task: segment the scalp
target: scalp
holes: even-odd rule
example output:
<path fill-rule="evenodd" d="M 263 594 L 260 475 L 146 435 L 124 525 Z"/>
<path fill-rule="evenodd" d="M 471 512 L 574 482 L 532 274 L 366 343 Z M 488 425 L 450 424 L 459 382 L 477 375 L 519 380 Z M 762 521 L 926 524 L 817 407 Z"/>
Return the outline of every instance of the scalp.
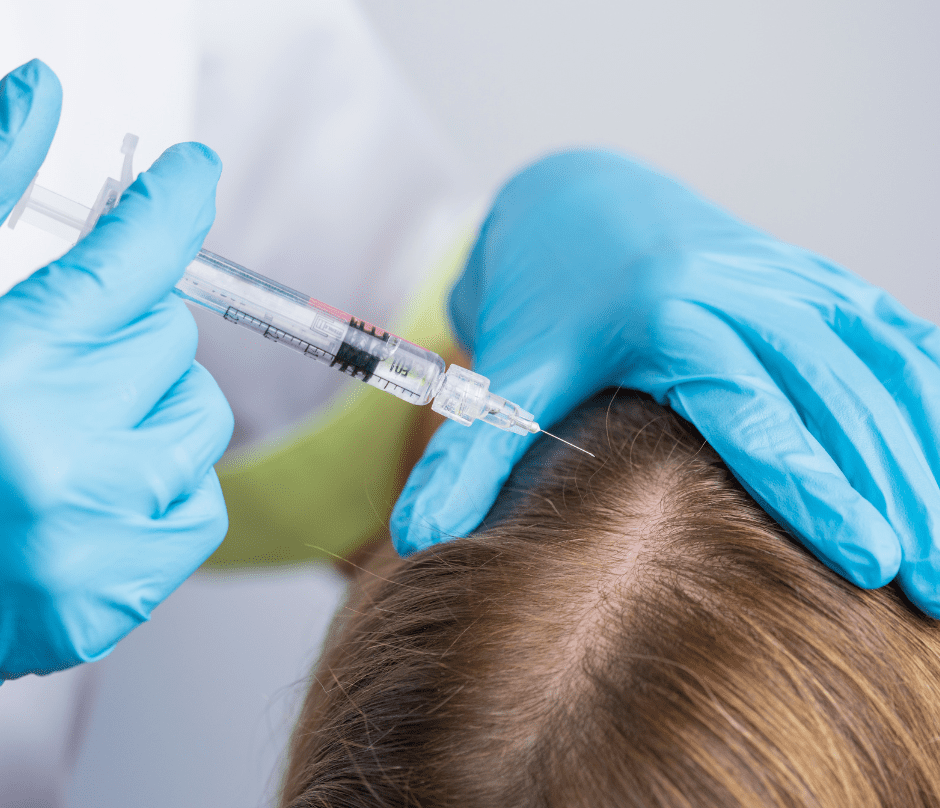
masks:
<path fill-rule="evenodd" d="M 894 591 L 859 591 L 814 560 L 763 513 L 691 426 L 641 395 L 598 397 L 560 429 L 562 436 L 596 453 L 597 460 L 541 447 L 514 474 L 481 533 L 421 553 L 352 600 L 310 693 L 294 739 L 284 805 L 558 806 L 757 805 L 920 805 L 939 798 L 937 749 L 930 733 L 940 720 L 940 643 L 934 623 L 911 612 Z"/>

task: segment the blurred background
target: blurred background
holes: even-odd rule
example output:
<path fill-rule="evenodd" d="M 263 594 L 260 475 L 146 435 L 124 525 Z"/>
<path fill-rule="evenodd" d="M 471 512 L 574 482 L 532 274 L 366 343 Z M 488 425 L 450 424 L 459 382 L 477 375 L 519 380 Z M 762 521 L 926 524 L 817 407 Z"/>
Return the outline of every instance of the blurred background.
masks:
<path fill-rule="evenodd" d="M 831 0 L 827 2 L 757 0 L 668 0 L 658 3 L 538 0 L 478 0 L 472 3 L 436 3 L 425 0 L 361 0 L 368 17 L 444 131 L 470 163 L 480 191 L 488 195 L 523 164 L 548 151 L 583 144 L 601 144 L 628 151 L 678 177 L 743 218 L 781 238 L 819 252 L 890 290 L 917 314 L 939 321 L 938 269 L 940 265 L 940 47 L 940 6 L 928 0 Z"/>
<path fill-rule="evenodd" d="M 780 238 L 817 251 L 886 288 L 916 313 L 940 324 L 940 96 L 940 5 L 930 0 L 662 0 L 656 3 L 600 0 L 475 0 L 467 3 L 418 0 L 252 4 L 203 0 L 193 13 L 174 0 L 161 13 L 112 2 L 116 44 L 91 84 L 144 51 L 155 61 L 153 89 L 144 110 L 195 107 L 196 131 L 230 163 L 225 148 L 231 125 L 207 119 L 206 92 L 225 53 L 238 53 L 243 61 L 245 126 L 263 114 L 249 100 L 262 94 L 272 66 L 290 60 L 292 75 L 322 69 L 316 46 L 288 53 L 281 46 L 285 19 L 298 34 L 326 7 L 340 6 L 357 45 L 379 55 L 373 64 L 400 92 L 414 127 L 398 127 L 401 142 L 425 144 L 408 158 L 418 165 L 426 152 L 445 220 L 426 241 L 436 247 L 486 210 L 486 202 L 516 170 L 547 152 L 579 145 L 603 145 L 637 155 Z M 54 797 L 0 804 L 64 806 L 267 806 L 275 793 L 278 764 L 309 668 L 343 593 L 343 580 L 329 568 L 309 565 L 280 573 L 245 572 L 192 578 L 106 659 L 96 665 L 78 718 L 67 725 L 82 739 L 62 754 L 36 742 L 31 761 L 58 755 L 70 765 Z M 122 95 L 114 90 L 96 120 L 112 116 L 120 130 L 85 143 L 76 125 L 50 163 L 66 165 L 70 141 L 100 179 L 111 171 L 121 133 L 134 130 L 135 84 Z M 27 42 L 49 42 L 53 50 L 77 35 L 57 21 L 2 49 L 4 72 L 17 64 Z M 247 185 L 223 178 L 215 238 L 225 244 Z M 167 115 L 139 125 L 172 141 L 189 135 L 189 117 Z M 302 205 L 282 226 L 309 231 L 313 241 L 339 237 L 305 223 Z M 380 270 L 426 254 L 411 243 L 377 261 Z M 31 704 L 26 681 L 4 684 L 0 696 L 18 704 Z M 292 116 L 323 100 L 292 91 L 285 98 Z M 67 64 L 73 72 L 104 56 L 90 47 Z M 333 304 L 362 300 L 356 289 L 337 289 Z M 331 248 L 338 256 L 358 245 L 354 232 Z M 373 304 L 382 323 L 380 303 L 348 307 L 367 317 Z M 29 706 L 19 709 L 24 725 L 39 719 Z M 66 86 L 67 99 L 84 91 L 77 80 Z M 375 107 L 384 93 L 373 89 L 370 102 Z M 335 158 L 356 161 L 353 148 Z M 356 179 L 367 190 L 369 173 Z M 74 26 L 88 25 L 76 11 Z"/>

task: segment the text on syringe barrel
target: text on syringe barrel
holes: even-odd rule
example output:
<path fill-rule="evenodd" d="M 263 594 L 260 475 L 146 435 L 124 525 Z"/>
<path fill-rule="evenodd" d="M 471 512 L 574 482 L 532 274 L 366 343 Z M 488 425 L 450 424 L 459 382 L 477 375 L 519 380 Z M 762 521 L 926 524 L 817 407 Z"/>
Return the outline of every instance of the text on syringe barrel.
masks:
<path fill-rule="evenodd" d="M 222 316 L 229 321 L 250 329 L 273 341 L 279 342 L 348 375 L 414 404 L 427 404 L 434 395 L 444 372 L 444 362 L 438 355 L 262 276 L 203 249 L 177 284 L 175 291 L 182 297 Z"/>

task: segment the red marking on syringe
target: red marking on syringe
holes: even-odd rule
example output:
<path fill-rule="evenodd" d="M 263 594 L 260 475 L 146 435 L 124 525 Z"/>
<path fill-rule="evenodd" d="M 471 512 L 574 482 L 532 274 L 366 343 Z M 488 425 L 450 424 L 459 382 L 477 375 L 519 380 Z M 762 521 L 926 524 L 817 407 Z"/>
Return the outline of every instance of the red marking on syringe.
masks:
<path fill-rule="evenodd" d="M 342 321 L 347 324 L 355 324 L 355 327 L 364 332 L 374 335 L 381 339 L 384 335 L 389 333 L 369 322 L 353 316 L 343 311 L 322 302 L 311 297 L 308 300 L 311 306 Z"/>
<path fill-rule="evenodd" d="M 345 312 L 322 302 L 311 297 L 309 300 L 310 305 L 346 323 L 348 323 L 352 318 L 352 316 Z"/>

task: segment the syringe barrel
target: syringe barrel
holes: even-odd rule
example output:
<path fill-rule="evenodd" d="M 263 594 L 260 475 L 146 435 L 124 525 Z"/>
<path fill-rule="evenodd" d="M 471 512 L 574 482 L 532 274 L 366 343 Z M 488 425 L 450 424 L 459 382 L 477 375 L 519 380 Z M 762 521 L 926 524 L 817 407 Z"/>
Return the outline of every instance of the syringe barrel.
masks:
<path fill-rule="evenodd" d="M 273 341 L 279 342 L 344 373 L 414 404 L 423 405 L 433 399 L 444 373 L 444 362 L 440 356 L 361 320 L 280 284 L 206 250 L 201 250 L 174 289 L 181 297 L 217 313 L 229 321 L 255 331 Z"/>
<path fill-rule="evenodd" d="M 443 383 L 445 361 L 438 355 L 206 250 L 201 250 L 174 289 L 181 297 L 334 368 L 411 403 L 421 405 L 429 403 Z M 93 227 L 99 215 L 112 207 L 119 197 L 118 189 L 130 181 L 130 160 L 126 159 L 121 182 L 108 178 L 93 210 L 39 186 L 33 181 L 9 218 L 8 225 L 13 228 L 20 218 L 73 243 Z M 136 138 L 128 136 L 122 149 L 126 155 L 132 154 Z"/>

